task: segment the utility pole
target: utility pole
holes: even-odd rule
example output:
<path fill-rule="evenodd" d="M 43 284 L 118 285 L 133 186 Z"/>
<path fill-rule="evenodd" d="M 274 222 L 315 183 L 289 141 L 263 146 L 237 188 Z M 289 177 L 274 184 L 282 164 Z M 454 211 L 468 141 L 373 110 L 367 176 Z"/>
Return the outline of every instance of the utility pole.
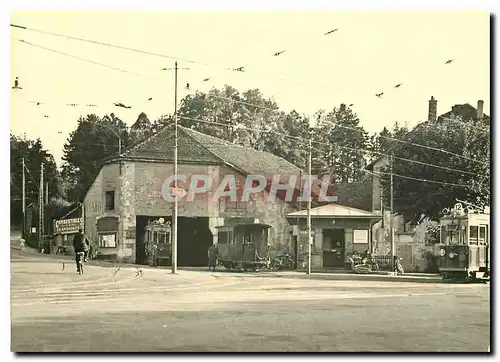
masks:
<path fill-rule="evenodd" d="M 25 222 L 26 218 L 25 217 L 26 209 L 26 205 L 25 184 L 25 160 L 23 156 L 22 161 L 22 221 L 21 226 L 22 230 L 21 235 L 22 238 L 25 238 L 25 227 L 26 229 Z"/>
<path fill-rule="evenodd" d="M 395 255 L 395 251 L 394 228 L 394 222 L 393 217 L 394 217 L 393 194 L 393 156 L 391 152 L 390 161 L 390 213 L 390 230 L 391 252 L 391 257 L 392 273 L 394 273 L 396 269 Z"/>
<path fill-rule="evenodd" d="M 49 184 L 47 181 L 45 184 L 46 188 L 45 186 L 45 204 L 48 204 L 49 200 Z"/>
<path fill-rule="evenodd" d="M 312 249 L 312 243 L 311 220 L 311 208 L 312 186 L 312 179 L 311 175 L 312 171 L 312 140 L 310 134 L 309 141 L 309 145 L 308 168 L 308 176 L 309 182 L 307 210 L 307 223 L 308 245 L 308 257 L 307 270 L 307 274 L 311 274 Z"/>
<path fill-rule="evenodd" d="M 119 148 L 118 153 L 119 157 L 121 155 L 122 143 L 121 137 L 118 137 L 119 142 L 118 147 Z"/>
<path fill-rule="evenodd" d="M 174 176 L 174 206 L 172 214 L 172 274 L 175 274 L 177 271 L 177 247 L 178 237 L 177 233 L 178 229 L 178 203 L 177 192 L 178 154 L 178 142 L 177 99 L 177 80 L 178 66 L 176 60 L 174 70 L 174 85 L 175 89 L 174 102 L 175 102 L 174 107 L 174 170 L 173 168 Z"/>
<path fill-rule="evenodd" d="M 44 191 L 43 193 L 44 185 L 44 165 L 42 161 L 41 165 L 40 174 L 39 196 L 39 239 L 38 237 L 39 243 L 43 241 L 44 231 Z"/>

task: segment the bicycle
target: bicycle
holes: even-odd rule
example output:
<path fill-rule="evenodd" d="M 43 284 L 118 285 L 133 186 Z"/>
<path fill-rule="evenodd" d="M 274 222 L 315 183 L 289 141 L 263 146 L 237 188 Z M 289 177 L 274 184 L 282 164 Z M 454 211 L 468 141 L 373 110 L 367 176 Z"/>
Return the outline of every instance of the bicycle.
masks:
<path fill-rule="evenodd" d="M 85 255 L 85 253 L 83 252 L 78 252 L 77 255 L 78 266 L 78 270 L 77 270 L 80 275 L 84 273 L 84 267 L 83 262 Z"/>

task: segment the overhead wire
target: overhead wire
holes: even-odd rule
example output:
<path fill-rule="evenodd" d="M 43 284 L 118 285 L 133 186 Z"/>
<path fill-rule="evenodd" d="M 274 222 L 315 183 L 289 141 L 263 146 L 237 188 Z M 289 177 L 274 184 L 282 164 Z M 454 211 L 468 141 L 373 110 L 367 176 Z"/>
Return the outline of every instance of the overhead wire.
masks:
<path fill-rule="evenodd" d="M 53 33 L 34 29 L 30 29 L 17 25 L 11 24 L 11 26 L 51 35 L 65 37 L 69 39 L 79 40 L 101 45 L 110 46 L 122 49 L 129 50 L 151 55 L 161 56 L 174 59 L 182 60 L 176 57 L 167 56 L 162 54 L 143 51 L 137 49 L 119 46 L 112 44 L 95 41 L 81 38 L 73 37 L 62 34 Z M 386 136 L 378 135 L 380 137 L 402 143 L 410 144 L 417 147 L 421 147 L 437 151 L 442 152 L 472 161 L 479 162 L 480 161 L 445 150 L 398 139 Z M 113 67 L 83 58 L 74 56 L 48 48 L 36 45 L 32 43 L 21 40 L 21 42 L 37 47 L 75 58 L 112 69 L 137 75 L 139 74 L 126 71 L 122 69 Z M 257 105 L 251 103 L 214 95 L 212 95 L 214 98 L 225 99 L 232 102 L 253 106 L 258 108 L 265 109 L 276 112 L 280 110 Z M 338 124 L 334 124 L 340 127 L 360 132 L 364 132 L 362 130 Z M 203 64 L 201 63 L 183 59 L 183 61 L 189 61 L 198 64 Z M 431 165 L 435 167 L 437 165 Z"/>
<path fill-rule="evenodd" d="M 202 120 L 190 117 L 178 116 L 179 118 L 202 123 L 212 124 L 220 126 L 225 126 L 251 131 L 269 133 L 275 133 L 284 137 L 303 141 L 305 142 L 307 140 L 302 137 L 287 135 L 277 131 L 273 130 L 264 130 L 256 128 L 252 128 L 243 126 L 238 126 L 217 122 Z M 460 170 L 444 166 L 436 165 L 415 160 L 408 159 L 400 157 L 393 156 L 393 158 L 408 162 L 424 165 L 429 167 L 433 167 L 455 172 L 464 173 L 466 174 L 477 175 L 477 173 L 463 170 Z M 358 149 L 353 148 L 336 144 L 334 146 L 345 149 L 358 152 L 363 152 L 376 154 L 386 156 L 391 156 L 391 155 L 376 151 L 370 151 L 372 150 L 358 148 Z M 320 142 L 314 141 L 311 143 L 318 144 L 323 144 Z"/>
<path fill-rule="evenodd" d="M 154 52 L 146 51 L 130 47 L 127 47 L 114 44 L 72 36 L 60 33 L 51 32 L 19 25 L 15 24 L 9 24 L 13 27 L 32 32 L 54 36 L 73 40 L 80 41 L 113 48 L 135 52 L 147 55 L 171 59 L 190 63 L 218 68 L 233 72 L 238 70 L 238 68 L 216 66 L 212 64 L 173 56 Z M 326 89 L 329 88 L 325 86 L 311 85 L 319 89 Z M 280 81 L 287 81 L 287 78 L 271 78 Z M 302 85 L 308 85 L 308 82 L 298 81 Z M 238 73 L 247 73 L 246 69 L 245 71 L 238 71 Z M 337 86 L 336 91 L 347 89 L 345 88 L 339 89 Z M 243 66 L 241 68 L 245 68 L 248 66 Z M 397 83 L 400 85 L 403 83 Z"/>
<path fill-rule="evenodd" d="M 62 37 L 74 40 L 82 41 L 100 45 L 112 47 L 120 49 L 142 53 L 148 55 L 158 56 L 173 59 L 180 60 L 196 64 L 207 65 L 211 64 L 181 58 L 158 53 L 150 52 L 128 47 L 119 46 L 114 44 L 101 42 L 82 38 L 70 36 L 64 34 L 45 31 L 37 29 L 29 28 L 11 23 L 11 26 L 25 30 L 56 36 Z M 113 67 L 100 63 L 96 62 L 80 57 L 73 56 L 69 54 L 57 51 L 47 48 L 35 45 L 31 43 L 20 40 L 26 43 L 44 49 L 65 55 L 106 67 L 120 71 L 144 77 L 148 77 L 143 75 Z M 272 109 L 263 106 L 252 104 L 251 103 L 213 95 L 208 95 L 215 98 L 226 99 L 234 102 L 248 105 L 263 109 L 268 109 L 272 111 L 277 111 L 276 109 Z M 234 70 L 230 68 L 223 68 L 225 69 Z"/>
<path fill-rule="evenodd" d="M 110 69 L 129 74 L 149 79 L 155 79 L 150 77 L 137 73 L 123 69 L 112 66 L 84 58 L 60 51 L 50 48 L 35 44 L 31 42 L 21 39 L 16 39 L 20 42 L 27 45 L 38 48 L 58 54 L 83 61 Z"/>

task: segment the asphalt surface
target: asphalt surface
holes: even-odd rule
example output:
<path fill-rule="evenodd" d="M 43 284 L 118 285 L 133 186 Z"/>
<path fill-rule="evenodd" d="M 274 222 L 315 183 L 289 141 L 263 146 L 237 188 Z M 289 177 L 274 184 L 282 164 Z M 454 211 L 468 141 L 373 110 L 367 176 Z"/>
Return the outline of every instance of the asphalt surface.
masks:
<path fill-rule="evenodd" d="M 274 278 L 262 274 L 184 271 L 172 276 L 167 270 L 129 267 L 112 268 L 87 264 L 84 275 L 78 276 L 73 262 L 63 261 L 38 255 L 13 251 L 11 258 L 11 311 L 12 335 L 11 348 L 14 352 L 273 352 L 487 352 L 490 344 L 490 288 L 488 284 L 458 284 L 387 282 L 380 281 L 303 279 L 282 277 Z"/>

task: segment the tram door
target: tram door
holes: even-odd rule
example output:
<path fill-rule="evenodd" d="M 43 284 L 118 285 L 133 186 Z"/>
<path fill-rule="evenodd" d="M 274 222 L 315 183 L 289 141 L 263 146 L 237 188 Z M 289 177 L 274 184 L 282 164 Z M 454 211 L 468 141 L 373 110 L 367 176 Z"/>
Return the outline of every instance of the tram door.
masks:
<path fill-rule="evenodd" d="M 255 259 L 255 253 L 256 249 L 254 237 L 252 231 L 248 230 L 249 231 L 245 231 L 244 235 L 243 252 L 243 262 L 248 261 L 254 261 Z"/>

